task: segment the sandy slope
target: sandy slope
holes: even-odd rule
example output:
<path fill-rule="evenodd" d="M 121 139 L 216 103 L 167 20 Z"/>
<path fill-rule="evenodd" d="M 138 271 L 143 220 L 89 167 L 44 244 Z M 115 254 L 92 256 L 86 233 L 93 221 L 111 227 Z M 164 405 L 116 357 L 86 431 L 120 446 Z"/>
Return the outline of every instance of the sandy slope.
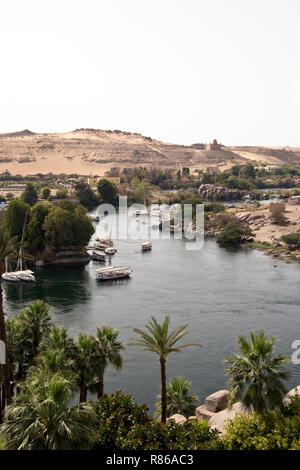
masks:
<path fill-rule="evenodd" d="M 227 168 L 236 163 L 244 163 L 248 160 L 259 160 L 275 164 L 282 164 L 286 158 L 300 163 L 300 151 L 291 149 L 289 153 L 283 153 L 279 157 L 272 155 L 265 155 L 263 151 L 252 148 L 229 148 L 223 147 L 221 151 L 213 151 L 199 150 L 192 147 L 161 142 L 141 135 L 127 132 L 86 129 L 80 129 L 75 131 L 59 134 L 36 134 L 27 130 L 8 134 L 0 134 L 0 172 L 7 170 L 14 174 L 57 173 L 70 173 L 102 175 L 108 169 L 112 167 L 154 166 L 164 168 L 173 168 L 185 166 L 206 170 L 208 166 L 223 169 Z"/>

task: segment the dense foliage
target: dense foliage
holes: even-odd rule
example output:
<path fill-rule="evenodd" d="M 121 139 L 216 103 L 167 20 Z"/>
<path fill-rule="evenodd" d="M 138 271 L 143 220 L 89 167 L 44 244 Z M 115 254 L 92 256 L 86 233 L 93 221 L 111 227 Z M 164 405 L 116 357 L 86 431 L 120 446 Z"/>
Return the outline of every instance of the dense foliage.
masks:
<path fill-rule="evenodd" d="M 118 200 L 118 190 L 117 186 L 113 183 L 105 179 L 100 179 L 98 183 L 97 188 L 101 198 L 101 202 L 114 205 L 117 204 Z"/>
<path fill-rule="evenodd" d="M 38 195 L 36 190 L 33 184 L 32 183 L 28 183 L 27 182 L 26 187 L 22 195 L 22 199 L 23 201 L 31 206 L 34 206 L 36 203 L 38 199 Z"/>
<path fill-rule="evenodd" d="M 243 227 L 239 225 L 234 222 L 228 222 L 223 231 L 220 232 L 217 236 L 217 241 L 220 245 L 227 246 L 237 246 L 244 242 L 249 240 L 253 235 L 249 227 Z"/>
<path fill-rule="evenodd" d="M 284 235 L 280 238 L 288 245 L 293 248 L 300 248 L 300 232 L 295 232 L 297 233 L 292 233 L 285 235 Z"/>
<path fill-rule="evenodd" d="M 99 204 L 99 200 L 96 196 L 89 185 L 85 180 L 81 179 L 75 185 L 75 194 L 80 204 L 90 210 L 97 206 Z"/>

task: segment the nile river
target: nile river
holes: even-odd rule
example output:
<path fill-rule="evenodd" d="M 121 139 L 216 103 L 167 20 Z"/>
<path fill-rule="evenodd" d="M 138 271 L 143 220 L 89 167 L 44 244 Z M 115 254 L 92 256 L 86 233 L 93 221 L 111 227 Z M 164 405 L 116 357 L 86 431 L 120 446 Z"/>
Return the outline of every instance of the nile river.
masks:
<path fill-rule="evenodd" d="M 181 374 L 193 382 L 193 391 L 199 395 L 201 401 L 209 394 L 227 386 L 222 359 L 235 352 L 235 340 L 238 334 L 247 334 L 250 330 L 262 328 L 279 337 L 278 351 L 291 356 L 291 343 L 300 337 L 300 264 L 290 264 L 270 258 L 257 251 L 243 249 L 231 252 L 217 246 L 216 241 L 205 241 L 202 251 L 187 251 L 183 240 L 152 240 L 153 247 L 152 252 L 140 253 L 141 240 L 122 240 L 114 242 L 118 250 L 112 261 L 114 265 L 130 264 L 133 268 L 132 278 L 128 280 L 100 283 L 95 280 L 95 271 L 99 265 L 92 262 L 84 267 L 41 268 L 36 271 L 37 285 L 4 285 L 6 312 L 10 315 L 20 312 L 28 303 L 37 299 L 43 299 L 50 304 L 54 320 L 59 325 L 65 325 L 73 337 L 82 332 L 94 334 L 97 326 L 111 324 L 119 329 L 121 338 L 127 344 L 133 336 L 133 327 L 143 328 L 152 314 L 161 321 L 167 313 L 171 316 L 171 327 L 187 322 L 190 332 L 186 340 L 200 342 L 204 347 L 185 350 L 179 354 L 170 354 L 167 364 L 168 379 Z M 135 347 L 128 347 L 124 353 L 124 369 L 118 373 L 111 369 L 107 370 L 105 380 L 105 392 L 120 391 L 134 394 L 136 401 L 146 403 L 153 409 L 159 389 L 160 377 L 159 364 L 155 355 L 147 352 L 138 352 Z M 287 387 L 292 388 L 300 383 L 300 365 L 290 365 L 292 375 Z"/>

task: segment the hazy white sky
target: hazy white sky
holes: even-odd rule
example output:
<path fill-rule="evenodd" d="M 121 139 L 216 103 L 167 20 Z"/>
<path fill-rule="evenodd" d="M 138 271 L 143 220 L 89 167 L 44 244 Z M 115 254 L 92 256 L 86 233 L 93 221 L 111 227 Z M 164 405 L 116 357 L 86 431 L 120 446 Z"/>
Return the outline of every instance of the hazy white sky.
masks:
<path fill-rule="evenodd" d="M 128 130 L 170 142 L 187 144 L 210 141 L 215 137 L 226 145 L 300 145 L 300 0 L 41 0 L 10 0 L 1 2 L 0 13 L 0 132 L 8 132 L 27 128 L 36 132 L 62 132 L 81 127 Z"/>

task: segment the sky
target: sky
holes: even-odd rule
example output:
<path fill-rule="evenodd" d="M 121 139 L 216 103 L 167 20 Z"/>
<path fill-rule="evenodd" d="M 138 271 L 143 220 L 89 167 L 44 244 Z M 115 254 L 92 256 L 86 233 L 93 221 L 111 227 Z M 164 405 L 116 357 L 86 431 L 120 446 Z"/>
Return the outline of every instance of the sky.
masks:
<path fill-rule="evenodd" d="M 79 128 L 116 129 L 138 133 L 167 142 L 189 145 L 193 143 L 208 142 L 216 138 L 225 145 L 269 145 L 300 146 L 300 0 L 50 0 L 10 0 L 0 3 L 0 133 L 29 129 L 34 132 L 64 132 Z"/>

